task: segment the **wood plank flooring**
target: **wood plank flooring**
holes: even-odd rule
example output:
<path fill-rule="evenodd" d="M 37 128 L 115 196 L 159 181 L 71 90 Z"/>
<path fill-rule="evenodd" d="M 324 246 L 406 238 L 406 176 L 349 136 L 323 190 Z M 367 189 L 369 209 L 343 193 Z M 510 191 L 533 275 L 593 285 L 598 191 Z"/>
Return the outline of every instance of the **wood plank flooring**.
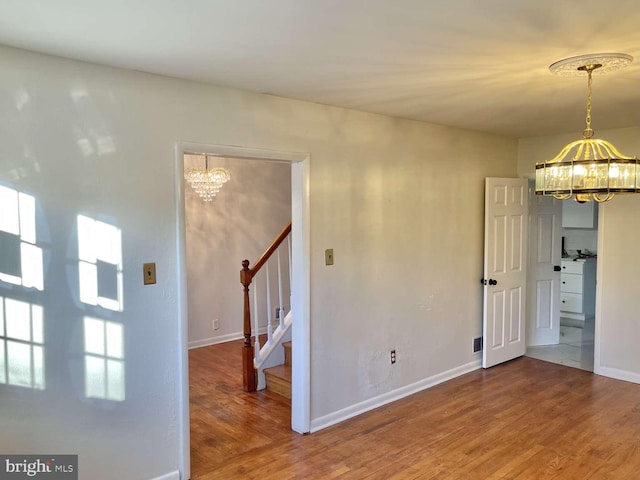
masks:
<path fill-rule="evenodd" d="M 280 396 L 266 392 L 251 394 L 243 392 L 240 364 L 241 341 L 190 350 L 192 480 L 230 479 L 409 479 L 432 480 L 487 479 L 550 480 L 554 479 L 617 480 L 640 480 L 640 385 L 614 380 L 583 371 L 525 357 L 487 370 L 479 370 L 310 435 L 300 435 L 290 431 L 290 404 Z"/>

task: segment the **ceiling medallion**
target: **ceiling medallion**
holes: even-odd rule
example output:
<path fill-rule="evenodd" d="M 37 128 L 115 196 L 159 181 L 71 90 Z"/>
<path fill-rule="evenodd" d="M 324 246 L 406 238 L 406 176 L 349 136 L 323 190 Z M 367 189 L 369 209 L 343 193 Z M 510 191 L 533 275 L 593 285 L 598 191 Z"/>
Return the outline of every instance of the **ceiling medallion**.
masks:
<path fill-rule="evenodd" d="M 549 70 L 553 73 L 560 76 L 584 76 L 588 74 L 587 67 L 591 65 L 599 65 L 591 71 L 595 74 L 604 74 L 624 68 L 633 61 L 633 57 L 627 54 L 621 53 L 599 53 L 597 54 L 590 54 L 571 57 L 555 62 L 549 66 Z"/>

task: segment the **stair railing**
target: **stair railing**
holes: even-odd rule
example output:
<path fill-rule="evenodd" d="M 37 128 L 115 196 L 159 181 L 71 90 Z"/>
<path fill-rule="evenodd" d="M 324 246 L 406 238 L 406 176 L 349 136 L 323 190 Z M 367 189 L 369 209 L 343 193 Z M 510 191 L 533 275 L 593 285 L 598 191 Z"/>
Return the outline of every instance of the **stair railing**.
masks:
<path fill-rule="evenodd" d="M 265 346 L 271 344 L 274 326 L 272 321 L 271 296 L 271 287 L 268 262 L 271 256 L 276 253 L 278 281 L 278 297 L 279 305 L 276 310 L 277 327 L 283 328 L 284 315 L 283 300 L 282 274 L 279 248 L 285 239 L 288 239 L 289 269 L 289 278 L 290 280 L 291 256 L 290 236 L 291 230 L 290 222 L 280 233 L 250 269 L 250 262 L 246 259 L 242 261 L 242 269 L 240 273 L 240 281 L 244 288 L 244 319 L 243 326 L 244 342 L 242 352 L 243 378 L 243 387 L 245 391 L 251 392 L 256 390 L 258 383 L 257 379 L 256 364 L 260 358 L 259 317 L 257 290 L 255 280 L 257 274 L 265 265 L 266 275 L 267 329 L 266 328 L 267 340 Z M 254 323 L 255 329 L 252 335 L 252 320 L 250 303 L 249 288 L 253 281 L 254 285 Z"/>

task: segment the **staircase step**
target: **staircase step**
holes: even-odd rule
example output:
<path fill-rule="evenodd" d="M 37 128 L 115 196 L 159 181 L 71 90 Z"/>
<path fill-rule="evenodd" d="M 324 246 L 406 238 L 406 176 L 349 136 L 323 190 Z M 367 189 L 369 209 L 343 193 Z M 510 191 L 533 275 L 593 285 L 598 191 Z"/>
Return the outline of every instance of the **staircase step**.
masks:
<path fill-rule="evenodd" d="M 290 341 L 286 341 L 288 342 L 283 342 L 282 345 L 284 349 L 285 365 L 291 366 L 292 365 L 291 360 L 291 354 L 292 342 Z"/>
<path fill-rule="evenodd" d="M 292 373 L 290 365 L 279 365 L 277 366 L 265 369 L 264 372 L 266 379 L 266 388 L 271 391 L 287 398 L 291 400 L 291 383 Z"/>

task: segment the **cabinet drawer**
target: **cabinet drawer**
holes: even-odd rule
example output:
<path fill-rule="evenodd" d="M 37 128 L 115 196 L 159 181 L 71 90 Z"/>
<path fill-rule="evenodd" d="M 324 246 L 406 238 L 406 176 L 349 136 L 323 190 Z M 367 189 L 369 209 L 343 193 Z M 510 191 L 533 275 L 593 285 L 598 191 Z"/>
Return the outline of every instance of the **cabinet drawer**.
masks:
<path fill-rule="evenodd" d="M 563 273 L 561 275 L 561 282 L 560 291 L 570 293 L 583 294 L 583 275 L 580 275 Z"/>
<path fill-rule="evenodd" d="M 560 309 L 564 311 L 576 313 L 583 313 L 583 296 L 579 294 L 561 292 L 560 296 L 561 300 Z"/>
<path fill-rule="evenodd" d="M 568 273 L 582 275 L 583 271 L 584 262 L 576 261 L 562 261 L 561 263 L 562 273 Z"/>

